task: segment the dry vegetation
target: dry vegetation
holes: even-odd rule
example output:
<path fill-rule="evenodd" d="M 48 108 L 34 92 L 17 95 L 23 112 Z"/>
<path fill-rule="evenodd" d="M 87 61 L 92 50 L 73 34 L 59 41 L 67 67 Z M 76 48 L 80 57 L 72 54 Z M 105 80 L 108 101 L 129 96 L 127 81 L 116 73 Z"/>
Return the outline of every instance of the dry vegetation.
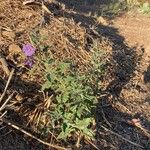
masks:
<path fill-rule="evenodd" d="M 127 14 L 119 13 L 121 5 L 116 5 L 110 1 L 100 2 L 96 0 L 92 2 L 88 1 L 76 2 L 72 0 L 68 2 L 67 0 L 41 1 L 6 0 L 4 1 L 0 0 L 0 110 L 1 128 L 0 133 L 5 137 L 0 139 L 0 149 L 29 150 L 36 149 L 40 150 L 53 149 L 103 149 L 121 150 L 134 149 L 139 150 L 146 149 L 150 149 L 150 145 L 149 141 L 150 135 L 149 131 L 150 127 L 149 123 L 150 117 L 148 112 L 150 108 L 149 103 L 149 54 L 148 50 L 149 46 L 148 35 L 143 28 L 144 25 L 149 24 L 149 17 L 142 15 L 135 15 L 135 10 Z M 35 54 L 31 57 L 25 55 L 22 47 L 29 42 L 36 50 Z M 142 18 L 140 34 L 135 28 L 139 25 L 137 20 Z M 33 66 L 29 67 L 24 64 L 28 59 L 32 59 Z M 126 24 L 132 29 L 128 32 Z M 108 8 L 113 10 L 108 13 Z M 102 8 L 108 5 L 107 9 Z M 144 36 L 140 35 L 144 32 Z M 11 144 L 16 142 L 16 145 Z"/>

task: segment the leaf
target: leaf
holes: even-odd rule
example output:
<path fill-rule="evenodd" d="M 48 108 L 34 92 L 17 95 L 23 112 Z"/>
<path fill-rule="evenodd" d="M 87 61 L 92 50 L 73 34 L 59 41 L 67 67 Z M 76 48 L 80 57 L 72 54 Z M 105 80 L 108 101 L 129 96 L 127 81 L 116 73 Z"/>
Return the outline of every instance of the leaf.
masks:
<path fill-rule="evenodd" d="M 50 64 L 52 64 L 54 61 L 55 60 L 51 58 L 49 59 L 48 59 L 47 63 Z"/>
<path fill-rule="evenodd" d="M 85 136 L 85 138 L 92 139 L 94 140 L 94 132 L 90 129 L 86 128 L 85 127 L 82 131 Z"/>
<path fill-rule="evenodd" d="M 141 9 L 140 7 L 141 12 L 145 13 L 149 13 L 150 11 L 150 4 L 147 2 L 145 2 L 141 7 Z"/>
<path fill-rule="evenodd" d="M 77 115 L 80 119 L 83 111 L 83 107 L 79 106 L 77 113 Z"/>
<path fill-rule="evenodd" d="M 62 103 L 62 100 L 61 95 L 57 95 L 56 98 L 56 99 L 58 103 Z"/>
<path fill-rule="evenodd" d="M 65 103 L 69 100 L 69 93 L 68 92 L 64 92 L 62 95 L 62 102 Z"/>
<path fill-rule="evenodd" d="M 75 130 L 66 123 L 63 123 L 62 128 L 61 126 L 62 130 L 60 134 L 59 134 L 57 138 L 60 139 L 66 140 L 66 138 L 71 136 L 71 132 L 72 132 Z"/>
<path fill-rule="evenodd" d="M 53 78 L 52 74 L 47 74 L 47 78 L 49 82 L 52 82 Z"/>
<path fill-rule="evenodd" d="M 88 127 L 89 126 L 91 122 L 91 118 L 85 118 L 87 119 L 79 120 L 77 118 L 76 122 L 76 126 L 81 130 L 82 130 Z"/>
<path fill-rule="evenodd" d="M 74 118 L 74 113 L 66 113 L 64 114 L 65 122 L 72 122 L 73 116 Z"/>
<path fill-rule="evenodd" d="M 59 65 L 59 70 L 62 74 L 63 73 L 68 69 L 69 69 L 70 65 L 69 63 L 62 63 L 60 64 Z"/>
<path fill-rule="evenodd" d="M 49 89 L 51 87 L 51 83 L 48 81 L 46 81 L 42 86 L 42 91 L 46 90 L 44 89 Z"/>
<path fill-rule="evenodd" d="M 146 2 L 143 4 L 143 8 L 146 10 L 150 9 L 149 8 L 149 4 L 150 3 Z"/>

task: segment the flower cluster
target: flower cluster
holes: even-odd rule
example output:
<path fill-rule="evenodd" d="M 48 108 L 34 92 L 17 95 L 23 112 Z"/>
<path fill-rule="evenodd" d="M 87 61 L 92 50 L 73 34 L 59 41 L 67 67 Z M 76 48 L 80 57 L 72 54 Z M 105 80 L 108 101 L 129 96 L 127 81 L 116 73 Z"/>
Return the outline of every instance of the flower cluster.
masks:
<path fill-rule="evenodd" d="M 33 66 L 34 62 L 33 55 L 35 54 L 36 48 L 35 48 L 30 44 L 24 44 L 23 47 L 23 49 L 22 49 L 26 57 L 27 57 L 24 63 L 27 67 L 31 68 Z"/>

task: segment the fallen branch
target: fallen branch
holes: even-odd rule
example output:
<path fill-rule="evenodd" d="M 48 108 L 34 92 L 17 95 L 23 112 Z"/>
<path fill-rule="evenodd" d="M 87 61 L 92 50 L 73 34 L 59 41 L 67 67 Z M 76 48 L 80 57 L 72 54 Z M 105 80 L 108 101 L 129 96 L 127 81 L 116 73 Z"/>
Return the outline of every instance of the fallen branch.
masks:
<path fill-rule="evenodd" d="M 10 82 L 12 78 L 13 74 L 15 70 L 16 69 L 12 69 L 10 73 L 9 77 L 4 90 L 0 98 L 0 102 L 1 102 L 5 95 Z"/>
<path fill-rule="evenodd" d="M 56 149 L 61 150 L 68 150 L 66 148 L 59 146 L 48 143 L 40 139 L 28 132 L 14 124 L 8 121 L 7 119 L 1 118 L 2 121 L 15 129 L 20 131 L 21 132 L 34 139 L 43 144 Z"/>
<path fill-rule="evenodd" d="M 121 139 L 137 147 L 141 147 L 140 148 L 144 149 L 144 147 L 138 144 L 127 139 L 117 133 L 116 133 L 113 131 L 103 126 L 101 126 L 104 130 L 110 132 L 110 133 L 115 135 Z"/>

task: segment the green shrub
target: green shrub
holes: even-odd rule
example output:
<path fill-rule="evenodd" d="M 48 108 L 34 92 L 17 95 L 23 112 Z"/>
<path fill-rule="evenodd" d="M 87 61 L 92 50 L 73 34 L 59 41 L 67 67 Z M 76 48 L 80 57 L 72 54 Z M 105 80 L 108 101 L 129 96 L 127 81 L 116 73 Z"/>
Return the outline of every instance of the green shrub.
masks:
<path fill-rule="evenodd" d="M 50 122 L 49 123 L 46 128 L 48 129 L 47 132 L 52 131 L 56 130 L 55 134 L 56 134 L 58 139 L 66 139 L 71 136 L 75 134 L 78 136 L 79 135 L 89 139 L 94 139 L 94 133 L 92 129 L 90 128 L 93 126 L 94 118 L 94 110 L 97 102 L 97 98 L 95 94 L 95 93 L 98 88 L 98 76 L 100 77 L 102 73 L 100 68 L 101 64 L 96 64 L 93 62 L 94 69 L 90 70 L 91 71 L 86 74 L 81 74 L 77 71 L 74 68 L 70 63 L 62 62 L 57 62 L 57 61 L 53 59 L 49 59 L 48 61 L 44 62 L 45 70 L 45 78 L 46 80 L 42 87 L 43 91 L 47 90 L 51 91 L 51 94 L 53 94 L 53 100 L 50 107 L 48 111 L 46 112 L 49 117 Z"/>
<path fill-rule="evenodd" d="M 76 138 L 78 144 L 82 136 L 86 139 L 94 139 L 94 132 L 93 128 L 95 124 L 95 109 L 98 97 L 100 93 L 100 85 L 101 77 L 104 72 L 103 67 L 104 61 L 102 61 L 102 51 L 97 48 L 98 47 L 96 44 L 94 45 L 91 60 L 89 63 L 87 71 L 81 73 L 75 65 L 69 61 L 59 61 L 53 58 L 48 54 L 41 49 L 36 55 L 36 63 L 31 70 L 30 73 L 31 76 L 36 76 L 37 74 L 41 83 L 42 87 L 41 91 L 44 93 L 48 93 L 48 98 L 46 99 L 48 107 L 44 108 L 44 112 L 43 112 L 40 120 L 38 125 L 38 129 L 43 135 L 47 136 L 48 134 L 53 132 L 54 136 L 58 139 L 66 140 L 70 137 Z M 42 116 L 46 116 L 47 121 L 46 122 L 42 120 Z"/>
<path fill-rule="evenodd" d="M 50 108 L 47 113 L 51 121 L 48 128 L 52 130 L 53 129 L 54 130 L 55 125 L 59 126 L 57 138 L 60 139 L 65 139 L 70 136 L 74 134 L 80 135 L 84 135 L 84 137 L 92 139 L 94 138 L 94 134 L 92 130 L 91 129 L 94 119 L 94 110 L 96 101 L 96 97 L 94 95 L 94 91 L 91 86 L 87 83 L 87 77 L 83 75 L 81 75 L 76 71 L 73 68 L 70 63 L 60 62 L 58 62 L 53 59 L 49 59 L 48 61 L 44 63 L 45 67 L 46 74 L 45 78 L 46 80 L 42 87 L 42 91 L 49 90 L 50 90 L 53 95 L 55 95 L 52 103 Z"/>
<path fill-rule="evenodd" d="M 141 10 L 139 11 L 145 14 L 150 14 L 150 4 L 147 2 L 146 2 L 141 5 L 139 10 Z"/>

